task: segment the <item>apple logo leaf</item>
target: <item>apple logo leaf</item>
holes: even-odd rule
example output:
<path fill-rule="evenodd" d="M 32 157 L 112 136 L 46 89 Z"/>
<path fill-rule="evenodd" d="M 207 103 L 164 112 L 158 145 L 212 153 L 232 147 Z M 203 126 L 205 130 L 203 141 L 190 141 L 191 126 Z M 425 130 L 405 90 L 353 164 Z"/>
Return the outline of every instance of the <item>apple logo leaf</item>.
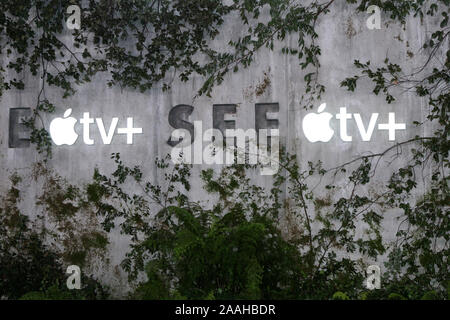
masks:
<path fill-rule="evenodd" d="M 70 108 L 68 109 L 64 112 L 64 113 L 63 117 L 66 118 L 67 118 L 71 115 L 72 109 Z"/>
<path fill-rule="evenodd" d="M 318 108 L 318 113 L 320 113 L 324 111 L 326 107 L 326 103 L 322 103 Z"/>

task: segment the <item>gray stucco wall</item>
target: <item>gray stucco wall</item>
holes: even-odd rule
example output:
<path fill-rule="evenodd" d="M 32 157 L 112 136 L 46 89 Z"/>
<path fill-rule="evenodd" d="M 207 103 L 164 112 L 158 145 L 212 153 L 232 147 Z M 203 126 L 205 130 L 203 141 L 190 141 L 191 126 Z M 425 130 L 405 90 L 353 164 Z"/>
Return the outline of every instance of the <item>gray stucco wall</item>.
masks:
<path fill-rule="evenodd" d="M 173 129 L 168 122 L 168 115 L 171 108 L 179 103 L 195 106 L 189 121 L 202 120 L 204 129 L 212 126 L 212 104 L 237 104 L 236 127 L 246 129 L 255 127 L 255 103 L 278 103 L 281 141 L 286 144 L 288 150 L 297 154 L 303 168 L 310 161 L 321 160 L 325 168 L 330 168 L 363 154 L 380 152 L 396 142 L 388 141 L 387 132 L 375 129 L 371 141 L 363 142 L 353 119 L 348 121 L 348 131 L 353 137 L 353 142 L 344 142 L 339 139 L 339 121 L 335 118 L 330 121 L 336 134 L 328 143 L 311 143 L 305 137 L 301 128 L 302 119 L 309 112 L 301 107 L 299 101 L 303 92 L 305 72 L 298 65 L 297 58 L 261 49 L 250 68 L 226 76 L 224 83 L 215 88 L 211 98 L 201 97 L 193 101 L 196 91 L 202 83 L 202 79 L 196 78 L 186 83 L 179 82 L 175 79 L 171 90 L 165 93 L 158 87 L 146 93 L 116 87 L 108 88 L 106 84 L 107 75 L 98 75 L 91 83 L 81 86 L 73 97 L 62 99 L 60 90 L 46 88 L 46 96 L 57 105 L 57 112 L 44 120 L 47 127 L 52 118 L 61 116 L 68 107 L 73 109 L 72 116 L 80 120 L 84 112 L 90 112 L 92 117 L 102 117 L 108 127 L 112 117 L 119 117 L 119 126 L 124 126 L 126 117 L 133 117 L 135 126 L 143 128 L 143 134 L 134 136 L 134 144 L 127 146 L 125 136 L 116 134 L 110 146 L 103 144 L 96 126 L 92 126 L 91 137 L 97 142 L 93 145 L 85 145 L 82 140 L 82 128 L 78 122 L 76 129 L 80 136 L 74 146 L 53 146 L 53 157 L 47 164 L 71 183 L 82 184 L 91 179 L 95 166 L 105 173 L 110 173 L 114 167 L 110 155 L 114 152 L 120 152 L 125 163 L 142 166 L 149 179 L 161 179 L 161 174 L 153 164 L 155 157 L 162 157 L 171 151 L 170 146 L 166 143 Z M 403 93 L 397 96 L 397 101 L 389 105 L 383 97 L 372 94 L 372 86 L 367 82 L 361 82 L 356 93 L 350 93 L 339 86 L 341 80 L 356 73 L 353 62 L 356 58 L 363 62 L 371 60 L 373 65 L 381 64 L 388 55 L 392 61 L 405 66 L 417 66 L 424 61 L 426 53 L 419 50 L 428 35 L 433 21 L 409 19 L 404 27 L 383 23 L 388 20 L 382 16 L 382 30 L 369 30 L 366 26 L 367 14 L 359 14 L 343 2 L 336 2 L 330 13 L 321 18 L 318 24 L 319 37 L 318 42 L 322 50 L 319 80 L 328 88 L 321 102 L 327 102 L 326 112 L 337 114 L 340 107 L 347 107 L 348 112 L 361 114 L 366 127 L 372 113 L 379 113 L 378 124 L 387 122 L 389 112 L 395 112 L 396 120 L 406 124 L 406 130 L 397 131 L 397 142 L 426 133 L 427 128 L 416 129 L 412 124 L 413 120 L 422 121 L 427 115 L 427 105 L 412 93 Z M 41 186 L 29 176 L 32 164 L 41 159 L 34 148 L 8 148 L 9 108 L 35 107 L 41 82 L 23 73 L 28 87 L 23 91 L 9 90 L 0 99 L 0 191 L 5 191 L 9 186 L 8 176 L 16 170 L 26 178 L 22 185 L 25 197 L 22 203 L 23 211 L 35 215 L 35 198 Z M 101 278 L 109 283 L 121 294 L 125 282 L 126 274 L 117 267 L 128 248 L 128 240 L 116 232 L 110 235 L 109 263 L 102 262 L 91 270 Z M 387 158 L 381 161 L 376 178 L 368 189 L 384 183 L 394 168 L 398 167 L 406 157 L 402 157 L 387 167 Z M 233 17 L 229 18 L 221 34 L 215 42 L 218 46 L 239 35 L 242 30 Z M 206 166 L 194 165 L 192 179 L 193 188 L 191 194 L 194 198 L 206 200 L 197 174 Z M 393 237 L 398 223 L 395 219 L 398 210 L 391 210 L 386 213 L 384 225 L 387 240 Z M 336 180 L 341 187 L 334 196 L 345 195 L 349 192 L 344 175 L 337 175 Z M 264 81 L 265 72 L 270 83 L 261 95 L 255 95 L 256 87 Z M 256 176 L 255 181 L 262 184 L 270 185 L 270 176 Z M 320 197 L 328 195 L 323 187 L 327 181 L 323 181 L 315 190 Z M 296 39 L 289 36 L 285 42 L 292 45 Z M 406 51 L 411 51 L 415 55 L 411 58 Z M 70 43 L 70 36 L 65 36 L 65 41 Z"/>

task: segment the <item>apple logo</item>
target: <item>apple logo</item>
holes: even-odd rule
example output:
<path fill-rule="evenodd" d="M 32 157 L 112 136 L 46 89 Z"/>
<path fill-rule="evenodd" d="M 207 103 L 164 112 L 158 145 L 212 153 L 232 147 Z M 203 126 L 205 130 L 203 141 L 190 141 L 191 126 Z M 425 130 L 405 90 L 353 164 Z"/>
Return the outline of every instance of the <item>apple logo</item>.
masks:
<path fill-rule="evenodd" d="M 329 122 L 333 116 L 329 112 L 322 113 L 326 107 L 326 103 L 322 103 L 318 109 L 318 113 L 310 113 L 306 115 L 303 119 L 302 126 L 304 134 L 309 141 L 313 143 L 319 141 L 323 142 L 327 142 L 331 139 L 334 134 L 334 130 L 330 128 Z"/>
<path fill-rule="evenodd" d="M 73 145 L 78 137 L 77 133 L 75 132 L 74 127 L 77 121 L 78 120 L 72 117 L 69 117 L 73 109 L 70 108 L 65 111 L 63 118 L 57 118 L 51 121 L 49 129 L 51 138 L 55 144 L 59 146 L 64 144 L 69 145 Z"/>

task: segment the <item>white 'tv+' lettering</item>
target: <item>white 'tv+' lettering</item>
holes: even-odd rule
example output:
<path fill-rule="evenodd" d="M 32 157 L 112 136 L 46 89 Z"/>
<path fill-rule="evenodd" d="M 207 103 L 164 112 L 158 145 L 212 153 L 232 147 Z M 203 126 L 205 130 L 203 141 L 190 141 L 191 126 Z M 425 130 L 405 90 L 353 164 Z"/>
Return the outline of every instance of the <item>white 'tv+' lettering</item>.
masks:
<path fill-rule="evenodd" d="M 111 122 L 111 124 L 107 135 L 106 133 L 102 118 L 96 118 L 97 125 L 102 139 L 104 144 L 111 144 L 113 136 L 117 126 L 119 118 L 115 117 L 114 117 Z"/>
<path fill-rule="evenodd" d="M 83 139 L 84 143 L 88 145 L 92 145 L 94 144 L 94 140 L 90 138 L 90 124 L 93 124 L 95 119 L 91 118 L 89 112 L 85 112 L 84 114 L 83 112 L 83 117 L 84 118 L 80 119 L 80 122 L 83 126 Z"/>
<path fill-rule="evenodd" d="M 133 118 L 129 117 L 127 119 L 127 127 L 125 128 L 118 128 L 117 132 L 119 133 L 117 134 L 126 134 L 127 136 L 127 144 L 132 144 L 133 142 L 133 135 L 136 134 L 141 134 L 142 132 L 142 128 L 134 128 L 133 125 Z"/>
<path fill-rule="evenodd" d="M 371 116 L 367 130 L 364 127 L 361 116 L 359 113 L 355 113 L 354 116 L 358 129 L 361 135 L 363 141 L 370 141 L 371 138 L 379 115 L 378 113 L 373 113 Z"/>
<path fill-rule="evenodd" d="M 396 137 L 396 130 L 405 130 L 406 128 L 406 124 L 404 123 L 396 123 L 395 120 L 395 113 L 391 112 L 389 114 L 388 123 L 383 124 L 379 124 L 378 127 L 379 130 L 388 130 L 389 132 L 389 141 L 395 141 Z"/>
<path fill-rule="evenodd" d="M 331 139 L 334 132 L 329 125 L 327 117 L 332 115 L 331 114 L 322 112 L 326 104 L 322 103 L 318 109 L 318 113 L 309 113 L 304 116 L 302 123 L 303 132 L 308 140 L 313 143 L 318 141 L 327 142 Z M 335 116 L 338 121 L 339 119 L 339 131 L 340 139 L 345 142 L 351 142 L 353 138 L 348 131 L 348 122 L 354 117 L 357 127 L 363 141 L 370 141 L 373 135 L 379 117 L 379 113 L 372 113 L 366 128 L 363 122 L 361 114 L 357 113 L 348 113 L 346 107 L 341 107 Z M 378 124 L 378 130 L 387 130 L 389 134 L 389 141 L 396 141 L 396 130 L 406 130 L 406 123 L 397 123 L 395 117 L 395 113 L 391 112 L 388 115 L 388 122 L 384 123 Z M 324 138 L 323 137 L 325 131 L 331 132 L 331 135 Z"/>

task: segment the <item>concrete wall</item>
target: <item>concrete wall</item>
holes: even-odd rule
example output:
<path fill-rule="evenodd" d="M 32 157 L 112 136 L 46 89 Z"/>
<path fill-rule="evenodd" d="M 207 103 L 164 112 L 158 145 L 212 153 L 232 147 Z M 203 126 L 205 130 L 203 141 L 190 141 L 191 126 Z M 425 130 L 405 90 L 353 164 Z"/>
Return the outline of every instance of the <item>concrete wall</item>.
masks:
<path fill-rule="evenodd" d="M 225 81 L 213 90 L 212 98 L 202 97 L 192 100 L 203 80 L 197 77 L 186 83 L 174 81 L 172 90 L 163 93 L 159 87 L 145 93 L 117 87 L 109 88 L 106 84 L 107 74 L 98 75 L 91 83 L 81 86 L 73 97 L 62 99 L 60 90 L 46 88 L 46 96 L 57 105 L 57 112 L 44 120 L 47 127 L 51 119 L 61 116 L 68 107 L 73 109 L 72 115 L 79 120 L 87 110 L 93 118 L 101 116 L 108 127 L 112 117 L 119 117 L 119 127 L 124 126 L 126 117 L 133 117 L 135 126 L 143 128 L 143 134 L 134 136 L 134 144 L 127 146 L 125 136 L 116 135 L 110 145 L 104 145 L 95 126 L 91 129 L 91 137 L 97 142 L 93 145 L 85 145 L 82 140 L 82 127 L 78 124 L 76 128 L 80 136 L 74 146 L 54 146 L 52 159 L 47 162 L 49 166 L 73 183 L 80 184 L 86 183 L 92 176 L 95 166 L 105 173 L 110 173 L 113 168 L 111 153 L 120 152 L 125 163 L 142 166 L 149 179 L 161 179 L 161 174 L 153 164 L 155 157 L 161 157 L 170 152 L 170 146 L 166 143 L 173 129 L 168 122 L 169 111 L 177 104 L 187 104 L 195 107 L 189 121 L 202 120 L 204 129 L 212 126 L 212 104 L 237 104 L 236 128 L 255 128 L 255 103 L 279 103 L 280 134 L 289 151 L 296 153 L 303 168 L 310 161 L 321 160 L 326 169 L 345 162 L 359 155 L 383 151 L 396 142 L 388 141 L 388 132 L 375 129 L 371 141 L 363 142 L 353 119 L 348 122 L 348 131 L 353 137 L 353 142 L 344 142 L 339 139 L 339 121 L 335 118 L 330 121 L 336 134 L 328 143 L 311 143 L 306 139 L 302 130 L 302 119 L 309 111 L 301 108 L 299 101 L 303 93 L 305 72 L 299 66 L 296 58 L 261 49 L 250 68 L 226 76 Z M 326 111 L 336 115 L 341 107 L 346 107 L 350 113 L 360 113 L 366 127 L 372 113 L 379 113 L 378 124 L 387 122 L 389 112 L 395 112 L 397 122 L 406 123 L 406 130 L 397 131 L 397 142 L 425 133 L 426 128 L 417 129 L 411 124 L 415 120 L 422 121 L 427 115 L 426 103 L 408 92 L 399 95 L 397 101 L 389 105 L 385 101 L 383 96 L 374 96 L 370 82 L 361 82 L 355 93 L 349 93 L 338 85 L 345 77 L 354 75 L 356 71 L 352 64 L 355 59 L 365 62 L 370 59 L 373 65 L 381 64 L 386 57 L 400 65 L 416 67 L 424 60 L 426 52 L 420 52 L 420 47 L 428 35 L 434 22 L 409 19 L 405 26 L 383 23 L 381 30 L 369 30 L 366 26 L 367 14 L 356 14 L 354 9 L 343 2 L 336 2 L 331 11 L 318 22 L 319 37 L 318 42 L 322 50 L 319 80 L 328 88 L 321 102 L 327 102 Z M 35 198 L 40 190 L 39 184 L 30 177 L 32 164 L 41 159 L 34 148 L 8 148 L 9 108 L 35 107 L 41 82 L 24 73 L 28 87 L 24 91 L 10 90 L 0 98 L 0 190 L 4 191 L 9 186 L 8 177 L 14 170 L 25 176 L 23 209 L 31 215 L 35 214 Z M 128 241 L 116 232 L 110 235 L 110 262 L 96 271 L 101 278 L 119 288 L 124 285 L 125 274 L 116 267 L 127 250 Z M 241 28 L 231 16 L 215 44 L 219 46 L 240 34 Z M 384 182 L 394 168 L 401 165 L 401 161 L 394 162 L 389 168 L 385 159 L 380 162 L 377 176 L 369 188 L 375 189 Z M 204 166 L 194 164 L 191 195 L 195 198 L 204 199 L 205 195 L 197 175 Z M 394 217 L 399 210 L 386 211 L 385 227 L 388 239 L 393 237 L 397 223 Z M 348 191 L 345 176 L 338 175 L 336 179 L 341 188 L 334 196 L 346 195 Z M 271 177 L 256 175 L 255 182 L 270 185 Z M 315 190 L 318 196 L 326 196 L 325 179 Z M 256 95 L 257 87 L 265 82 L 269 82 L 262 94 Z M 288 37 L 284 44 L 294 44 L 294 37 Z M 71 42 L 68 35 L 65 40 Z"/>

